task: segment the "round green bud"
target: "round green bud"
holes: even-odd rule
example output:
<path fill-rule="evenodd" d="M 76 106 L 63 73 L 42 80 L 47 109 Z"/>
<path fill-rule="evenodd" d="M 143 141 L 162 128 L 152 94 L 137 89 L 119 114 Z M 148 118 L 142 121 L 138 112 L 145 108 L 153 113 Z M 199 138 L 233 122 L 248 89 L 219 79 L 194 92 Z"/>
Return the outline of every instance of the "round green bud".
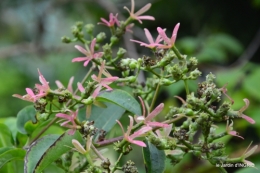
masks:
<path fill-rule="evenodd" d="M 103 32 L 102 32 L 98 34 L 96 38 L 96 42 L 98 43 L 104 41 L 105 37 L 106 39 L 106 34 Z"/>
<path fill-rule="evenodd" d="M 70 43 L 71 41 L 72 40 L 68 37 L 65 36 L 61 37 L 62 42 L 65 43 Z"/>
<path fill-rule="evenodd" d="M 116 36 L 112 36 L 110 39 L 111 43 L 114 44 L 118 42 L 118 38 Z"/>
<path fill-rule="evenodd" d="M 175 81 L 176 80 L 171 81 L 173 80 L 165 79 L 166 78 L 160 80 L 160 85 L 167 86 L 168 86 L 174 83 Z"/>
<path fill-rule="evenodd" d="M 94 25 L 92 24 L 89 24 L 85 25 L 86 32 L 90 35 L 92 35 L 94 29 Z"/>
<path fill-rule="evenodd" d="M 122 57 L 125 55 L 126 51 L 125 49 L 121 48 L 120 47 L 117 53 L 117 56 L 121 58 Z"/>
<path fill-rule="evenodd" d="M 194 116 L 194 113 L 192 109 L 188 108 L 184 110 L 186 111 L 185 112 L 186 116 Z"/>

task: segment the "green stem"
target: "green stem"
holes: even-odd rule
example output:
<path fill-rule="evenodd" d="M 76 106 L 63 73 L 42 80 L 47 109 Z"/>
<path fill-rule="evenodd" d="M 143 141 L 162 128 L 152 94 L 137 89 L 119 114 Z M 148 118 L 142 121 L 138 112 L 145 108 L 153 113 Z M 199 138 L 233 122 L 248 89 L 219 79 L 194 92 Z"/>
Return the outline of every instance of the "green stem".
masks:
<path fill-rule="evenodd" d="M 102 161 L 106 161 L 106 157 L 105 159 L 100 153 L 95 147 L 94 145 L 91 145 L 91 148 L 94 152 Z"/>
<path fill-rule="evenodd" d="M 123 155 L 121 152 L 120 154 L 116 162 L 115 161 L 115 166 L 113 168 L 111 172 L 114 173 L 117 169 L 117 167 L 121 158 Z"/>
<path fill-rule="evenodd" d="M 186 95 L 189 95 L 189 89 L 188 85 L 187 80 L 183 80 L 184 82 L 186 93 Z"/>
<path fill-rule="evenodd" d="M 88 162 L 91 166 L 94 166 L 92 159 L 90 155 L 90 153 L 86 153 L 86 155 L 85 155 Z"/>
<path fill-rule="evenodd" d="M 151 112 L 154 106 L 154 105 L 159 93 L 160 83 L 160 81 L 159 81 L 156 88 L 152 102 L 150 106 L 150 108 L 149 112 Z"/>
<path fill-rule="evenodd" d="M 175 54 L 179 60 L 182 60 L 183 58 L 179 51 L 178 50 L 174 45 L 172 48 L 172 49 Z"/>
<path fill-rule="evenodd" d="M 146 70 L 150 72 L 159 78 L 160 78 L 162 77 L 153 70 L 149 68 L 147 69 L 146 67 Z M 144 70 L 145 70 L 145 69 L 144 68 Z"/>

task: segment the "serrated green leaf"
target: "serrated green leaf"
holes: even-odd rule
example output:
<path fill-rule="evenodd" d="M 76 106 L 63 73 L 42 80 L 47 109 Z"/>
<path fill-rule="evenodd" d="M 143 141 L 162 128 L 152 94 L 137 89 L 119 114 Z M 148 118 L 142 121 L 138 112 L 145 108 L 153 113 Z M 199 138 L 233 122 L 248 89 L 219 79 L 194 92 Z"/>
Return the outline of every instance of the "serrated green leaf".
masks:
<path fill-rule="evenodd" d="M 74 135 L 69 135 L 68 132 L 66 132 L 58 138 L 55 142 L 50 145 L 46 151 L 42 154 L 41 158 L 37 161 L 35 172 L 40 172 L 42 171 L 53 162 L 59 158 L 60 158 L 61 155 L 67 152 L 73 148 L 75 147 L 72 144 L 72 139 L 76 139 L 77 140 L 81 143 L 83 143 L 83 139 L 79 132 L 77 130 Z M 28 173 L 30 173 L 29 171 Z"/>
<path fill-rule="evenodd" d="M 98 95 L 98 96 L 96 99 L 99 101 L 105 101 L 113 103 L 136 115 L 140 115 L 142 114 L 140 104 L 136 101 L 134 97 L 133 97 L 127 92 L 119 89 L 115 89 L 112 91 L 105 91 Z"/>
<path fill-rule="evenodd" d="M 0 168 L 6 164 L 7 163 L 13 160 L 22 159 L 23 159 L 26 153 L 26 151 L 22 149 L 18 148 L 14 149 L 12 149 L 5 152 L 0 155 Z"/>
<path fill-rule="evenodd" d="M 28 106 L 24 108 L 20 111 L 18 112 L 17 117 L 17 127 L 19 132 L 23 134 L 28 134 L 28 133 L 24 127 L 25 127 L 26 123 L 29 123 L 27 122 L 31 121 L 31 123 L 36 123 L 36 119 L 35 116 L 36 112 L 33 106 L 31 105 L 32 106 Z"/>
<path fill-rule="evenodd" d="M 143 153 L 145 164 L 146 164 L 147 172 L 152 173 L 163 173 L 163 172 L 165 168 L 165 158 L 166 160 L 165 154 L 163 150 L 159 150 L 152 144 L 148 141 L 146 140 L 144 141 L 147 146 L 148 147 L 143 147 Z"/>
<path fill-rule="evenodd" d="M 125 111 L 125 109 L 119 106 L 112 103 L 107 102 L 105 103 L 106 107 L 107 108 L 102 108 L 94 106 L 92 108 L 91 115 L 89 119 L 89 120 L 93 120 L 95 124 L 94 124 L 96 128 L 102 129 L 108 132 L 108 130 L 109 132 L 116 123 L 116 120 L 120 119 L 123 114 Z M 80 121 L 86 120 L 86 114 L 85 110 L 81 110 L 78 116 Z"/>
<path fill-rule="evenodd" d="M 0 123 L 0 130 L 1 128 L 0 133 L 0 147 L 9 147 L 13 145 L 11 141 L 12 134 L 11 133 L 8 127 L 4 124 Z"/>

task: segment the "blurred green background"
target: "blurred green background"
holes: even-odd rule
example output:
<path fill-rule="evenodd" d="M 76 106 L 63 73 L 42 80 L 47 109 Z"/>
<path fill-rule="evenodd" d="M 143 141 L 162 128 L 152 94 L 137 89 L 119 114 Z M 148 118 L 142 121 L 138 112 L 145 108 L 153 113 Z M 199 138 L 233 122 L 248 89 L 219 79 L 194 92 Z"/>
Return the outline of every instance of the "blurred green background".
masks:
<path fill-rule="evenodd" d="M 200 63 L 199 68 L 204 74 L 198 81 L 203 81 L 207 73 L 212 72 L 217 75 L 217 82 L 220 88 L 227 83 L 228 93 L 235 101 L 233 108 L 238 110 L 244 105 L 243 98 L 249 98 L 251 105 L 245 113 L 256 121 L 255 126 L 241 120 L 235 122 L 235 129 L 245 138 L 244 142 L 236 138 L 228 139 L 231 147 L 226 150 L 236 155 L 240 155 L 252 140 L 254 145 L 259 143 L 260 129 L 260 53 L 260 0 L 231 0 L 227 1 L 207 0 L 136 0 L 136 9 L 139 9 L 149 2 L 152 3 L 152 8 L 145 14 L 155 16 L 156 21 L 144 21 L 142 25 L 137 22 L 133 29 L 134 33 L 125 36 L 121 46 L 128 47 L 128 57 L 140 57 L 144 54 L 152 54 L 149 50 L 127 41 L 131 38 L 146 41 L 143 33 L 143 28 L 148 28 L 155 36 L 157 27 L 167 28 L 168 35 L 170 35 L 175 24 L 180 23 L 176 45 L 183 54 L 197 57 Z M 129 14 L 122 8 L 125 6 L 130 7 L 130 0 L 28 0 L 0 0 L 0 7 L 0 118 L 9 117 L 15 117 L 18 111 L 30 103 L 13 98 L 11 94 L 24 94 L 26 86 L 32 88 L 38 81 L 38 67 L 51 86 L 55 86 L 55 80 L 59 80 L 66 86 L 70 77 L 75 76 L 75 83 L 81 80 L 86 70 L 81 63 L 71 63 L 71 59 L 79 55 L 78 51 L 74 47 L 75 43 L 69 44 L 61 43 L 61 36 L 73 36 L 70 32 L 72 25 L 77 21 L 96 24 L 100 21 L 100 17 L 108 18 L 109 12 L 119 13 L 119 19 L 123 20 Z M 194 172 L 217 171 L 214 167 L 207 165 L 197 167 L 203 162 L 191 157 L 187 158 L 173 170 L 170 165 L 165 172 L 179 171 Z M 161 92 L 161 99 L 166 99 L 166 105 L 177 104 L 173 96 L 182 94 L 184 89 L 182 84 L 177 83 Z M 260 168 L 260 148 L 250 159 Z M 102 31 L 109 33 L 109 29 L 99 24 L 95 29 L 96 34 Z M 196 82 L 190 84 L 190 88 L 196 92 Z M 132 157 L 135 162 L 141 162 L 138 157 Z M 235 168 L 229 168 L 228 172 L 235 172 Z M 249 169 L 244 169 L 237 172 L 244 173 Z M 140 167 L 145 168 L 140 163 Z M 252 170 L 255 172 L 260 170 Z"/>

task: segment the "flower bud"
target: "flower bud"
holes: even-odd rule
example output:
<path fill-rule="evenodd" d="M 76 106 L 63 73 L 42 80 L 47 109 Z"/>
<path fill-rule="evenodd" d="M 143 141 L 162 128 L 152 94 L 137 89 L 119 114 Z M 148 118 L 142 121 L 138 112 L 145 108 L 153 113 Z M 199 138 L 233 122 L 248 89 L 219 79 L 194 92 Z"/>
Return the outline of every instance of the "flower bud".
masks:
<path fill-rule="evenodd" d="M 131 59 L 129 66 L 129 68 L 133 70 L 139 67 L 137 66 L 139 65 L 137 61 L 135 59 Z"/>
<path fill-rule="evenodd" d="M 118 38 L 116 36 L 112 36 L 110 39 L 111 43 L 114 44 L 118 42 Z"/>
<path fill-rule="evenodd" d="M 70 43 L 71 41 L 72 40 L 68 37 L 65 36 L 61 37 L 62 42 L 65 43 Z"/>
<path fill-rule="evenodd" d="M 106 39 L 106 34 L 103 32 L 99 33 L 96 37 L 96 42 L 99 43 L 103 41 L 104 41 L 105 37 Z"/>
<path fill-rule="evenodd" d="M 122 76 L 124 77 L 128 77 L 130 73 L 130 71 L 128 70 L 124 70 L 126 71 L 122 71 Z"/>
<path fill-rule="evenodd" d="M 85 25 L 86 32 L 90 35 L 92 35 L 94 29 L 94 25 L 92 24 L 89 24 Z"/>
<path fill-rule="evenodd" d="M 82 31 L 83 23 L 84 22 L 79 21 L 77 22 L 76 23 L 76 27 L 80 30 L 78 31 Z"/>
<path fill-rule="evenodd" d="M 168 86 L 174 83 L 175 81 L 176 80 L 171 81 L 173 80 L 165 79 L 166 78 L 160 80 L 160 85 L 167 86 Z"/>
<path fill-rule="evenodd" d="M 117 55 L 120 59 L 121 58 L 125 55 L 126 51 L 125 49 L 121 48 L 120 47 L 117 53 Z"/>

